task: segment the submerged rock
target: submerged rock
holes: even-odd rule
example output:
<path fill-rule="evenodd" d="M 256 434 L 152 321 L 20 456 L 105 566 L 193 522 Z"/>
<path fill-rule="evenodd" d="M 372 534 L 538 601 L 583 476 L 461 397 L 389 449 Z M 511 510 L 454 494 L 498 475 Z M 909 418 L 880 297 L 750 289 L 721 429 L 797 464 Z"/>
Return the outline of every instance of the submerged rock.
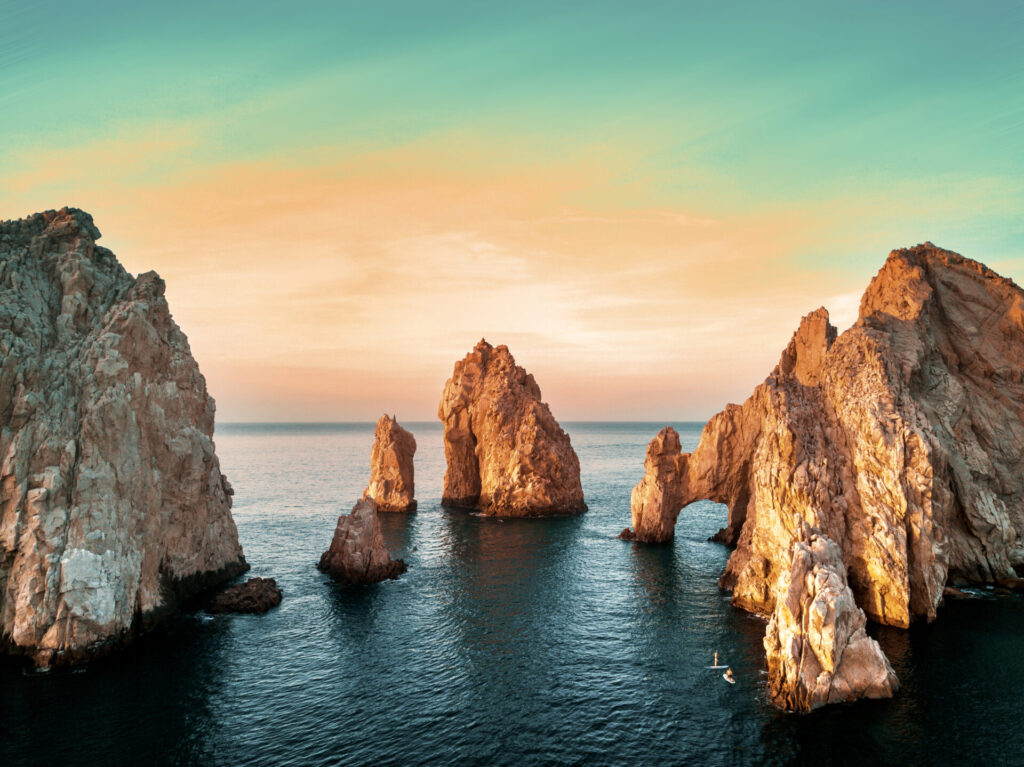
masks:
<path fill-rule="evenodd" d="M 390 578 L 395 579 L 408 568 L 403 560 L 392 560 L 384 544 L 380 529 L 376 505 L 372 498 L 364 498 L 355 505 L 349 515 L 340 515 L 330 547 L 321 557 L 318 568 L 344 584 L 361 585 L 376 583 Z"/>
<path fill-rule="evenodd" d="M 151 625 L 185 598 L 247 570 L 230 510 L 232 490 L 221 470 L 213 445 L 214 405 L 183 333 L 172 320 L 164 295 L 164 282 L 152 271 L 133 279 L 110 251 L 95 244 L 100 235 L 88 213 L 64 208 L 0 224 L 0 640 L 10 651 L 27 654 L 40 666 L 83 660 L 113 648 L 139 628 Z"/>
<path fill-rule="evenodd" d="M 579 460 L 566 433 L 562 430 L 544 402 L 534 377 L 518 366 L 506 346 L 493 347 L 482 339 L 470 354 L 456 364 L 451 378 L 447 381 L 439 407 L 439 417 L 443 422 L 445 451 L 447 462 L 442 503 L 447 506 L 478 508 L 488 515 L 515 517 L 575 514 L 586 510 L 580 478 Z"/>
<path fill-rule="evenodd" d="M 374 443 L 371 454 L 371 479 L 362 497 L 373 498 L 379 512 L 414 512 L 418 504 L 414 497 L 414 456 L 417 446 L 414 436 L 399 425 L 396 419 L 385 414 L 377 422 Z"/>
<path fill-rule="evenodd" d="M 1024 506 L 1024 291 L 983 265 L 929 244 L 892 252 L 865 292 L 856 324 L 839 336 L 822 308 L 804 318 L 774 370 L 742 406 L 731 405 L 709 421 L 693 454 L 678 454 L 668 441 L 634 492 L 633 523 L 639 541 L 669 541 L 680 508 L 702 498 L 729 506 L 729 524 L 723 536 L 737 543 L 720 583 L 733 591 L 733 604 L 769 616 L 775 612 L 779 580 L 788 571 L 803 522 L 837 543 L 854 598 L 872 621 L 906 628 L 913 619 L 933 619 L 947 583 L 990 583 L 1016 576 L 1013 565 L 1020 562 Z"/>
<path fill-rule="evenodd" d="M 206 612 L 213 614 L 228 613 L 238 613 L 257 614 L 266 612 L 282 602 L 282 591 L 277 585 L 275 579 L 254 577 L 249 579 L 246 583 L 231 586 L 214 596 L 205 608 Z"/>
<path fill-rule="evenodd" d="M 782 574 L 778 587 L 778 597 L 764 639 L 769 678 L 768 693 L 771 700 L 785 709 L 807 712 L 827 704 L 852 701 L 861 698 L 890 698 L 899 687 L 897 677 L 877 642 L 866 634 L 866 617 L 855 601 L 846 579 L 846 572 L 838 545 L 823 535 L 805 531 L 806 540 L 795 541 L 789 570 Z"/>

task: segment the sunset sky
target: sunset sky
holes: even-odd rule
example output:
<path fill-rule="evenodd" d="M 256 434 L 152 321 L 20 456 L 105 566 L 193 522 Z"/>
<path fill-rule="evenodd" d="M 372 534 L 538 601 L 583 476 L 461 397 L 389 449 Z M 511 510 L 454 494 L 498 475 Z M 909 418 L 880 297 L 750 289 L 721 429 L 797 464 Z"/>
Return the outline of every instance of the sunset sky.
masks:
<path fill-rule="evenodd" d="M 534 374 L 558 419 L 705 419 L 730 401 L 741 401 L 770 370 L 802 315 L 824 304 L 841 330 L 854 320 L 859 296 L 890 250 L 928 240 L 981 261 L 1020 282 L 1024 277 L 1024 5 L 1018 2 L 791 3 L 669 2 L 366 3 L 0 2 L 0 219 L 73 204 L 92 213 L 109 246 L 132 273 L 156 269 L 167 282 L 167 297 L 218 402 L 218 420 L 372 420 L 385 410 L 407 421 L 432 419 L 451 366 L 481 338 L 508 344 L 519 362 Z"/>

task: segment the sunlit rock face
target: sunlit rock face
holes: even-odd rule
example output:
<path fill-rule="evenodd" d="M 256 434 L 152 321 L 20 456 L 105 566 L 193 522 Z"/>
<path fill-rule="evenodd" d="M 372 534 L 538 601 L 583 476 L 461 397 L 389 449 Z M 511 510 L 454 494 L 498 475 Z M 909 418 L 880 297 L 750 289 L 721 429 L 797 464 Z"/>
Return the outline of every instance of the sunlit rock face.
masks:
<path fill-rule="evenodd" d="M 214 405 L 184 335 L 170 316 L 161 279 L 152 271 L 133 279 L 110 251 L 94 244 L 100 235 L 89 215 L 73 208 L 0 223 L 0 637 L 8 650 L 28 654 L 41 666 L 79 661 L 105 651 L 174 608 L 177 601 L 247 569 L 230 512 L 231 490 L 213 448 Z"/>
<path fill-rule="evenodd" d="M 414 457 L 416 449 L 416 441 L 412 434 L 399 425 L 396 419 L 385 414 L 377 421 L 374 443 L 371 454 L 371 479 L 362 497 L 373 498 L 379 512 L 414 512 L 418 504 L 414 497 Z"/>
<path fill-rule="evenodd" d="M 340 515 L 329 549 L 322 555 L 318 567 L 342 583 L 349 585 L 368 585 L 388 579 L 395 579 L 408 569 L 404 561 L 392 559 L 384 544 L 375 503 L 372 498 L 365 498 L 356 503 L 349 515 Z"/>
<path fill-rule="evenodd" d="M 899 687 L 896 676 L 877 642 L 866 634 L 866 619 L 847 584 L 846 571 L 838 544 L 805 528 L 800 540 L 795 541 L 789 569 L 780 576 L 777 599 L 764 639 L 768 671 L 768 695 L 776 704 L 786 709 L 806 712 L 827 704 L 852 701 L 861 698 L 890 698 Z"/>
<path fill-rule="evenodd" d="M 906 628 L 913 619 L 934 619 L 946 583 L 989 582 L 1014 576 L 1011 564 L 1021 562 L 1019 538 L 1024 524 L 1024 291 L 982 265 L 929 244 L 893 252 L 866 290 L 856 324 L 838 337 L 823 308 L 805 317 L 775 369 L 742 406 L 731 405 L 709 421 L 693 454 L 679 454 L 675 440 L 658 435 L 649 449 L 646 474 L 633 495 L 633 529 L 639 541 L 668 542 L 681 507 L 699 499 L 709 499 L 729 506 L 729 523 L 722 537 L 737 544 L 720 583 L 733 590 L 734 604 L 770 617 L 785 575 L 791 571 L 793 547 L 804 524 L 837 543 L 856 604 L 874 621 Z"/>
<path fill-rule="evenodd" d="M 477 508 L 487 514 L 516 517 L 572 514 L 586 511 L 580 479 L 579 461 L 568 436 L 560 427 L 541 397 L 541 392 L 533 377 L 517 364 L 506 346 L 493 347 L 483 340 L 464 359 L 456 363 L 452 377 L 446 383 L 439 407 L 439 417 L 443 423 L 445 452 L 447 461 L 442 504 L 449 506 Z"/>

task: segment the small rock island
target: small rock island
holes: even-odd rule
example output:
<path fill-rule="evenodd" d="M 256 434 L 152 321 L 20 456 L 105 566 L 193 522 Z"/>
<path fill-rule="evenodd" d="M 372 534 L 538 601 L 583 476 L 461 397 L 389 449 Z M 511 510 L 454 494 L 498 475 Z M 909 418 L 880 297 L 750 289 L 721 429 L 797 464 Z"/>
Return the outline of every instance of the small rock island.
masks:
<path fill-rule="evenodd" d="M 443 438 L 447 463 L 442 502 L 446 506 L 478 509 L 489 515 L 508 517 L 529 517 L 576 514 L 586 510 L 580 477 L 579 461 L 567 433 L 563 431 L 543 400 L 535 378 L 517 364 L 506 346 L 493 347 L 483 339 L 455 368 L 443 391 L 438 413 L 444 429 Z"/>
<path fill-rule="evenodd" d="M 362 497 L 374 499 L 379 512 L 414 512 L 417 508 L 414 486 L 414 456 L 417 446 L 413 435 L 398 424 L 396 417 L 385 415 L 381 416 L 376 425 L 375 439 L 371 454 L 371 479 Z"/>
<path fill-rule="evenodd" d="M 336 580 L 346 585 L 367 585 L 390 579 L 395 579 L 408 569 L 404 560 L 393 560 L 384 544 L 377 513 L 377 507 L 372 497 L 366 497 L 359 501 L 348 515 L 340 515 L 329 549 L 323 553 L 318 565 L 320 570 L 329 574 Z"/>
<path fill-rule="evenodd" d="M 67 207 L 0 224 L 0 643 L 10 652 L 29 656 L 40 667 L 76 663 L 106 652 L 175 610 L 179 602 L 247 570 L 231 510 L 232 489 L 221 472 L 213 441 L 215 406 L 184 335 L 170 315 L 161 278 L 153 271 L 132 278 L 110 251 L 95 244 L 101 235 L 89 214 Z"/>
<path fill-rule="evenodd" d="M 709 421 L 694 452 L 683 454 L 676 433 L 667 427 L 649 444 L 644 477 L 632 492 L 632 529 L 623 536 L 653 543 L 671 541 L 679 510 L 699 498 L 728 505 L 728 525 L 717 538 L 735 546 L 719 584 L 733 590 L 733 604 L 771 618 L 766 643 L 772 697 L 786 707 L 802 710 L 841 700 L 890 695 L 896 680 L 870 640 L 860 636 L 861 612 L 876 623 L 905 628 L 914 620 L 934 620 L 946 586 L 1013 581 L 1024 556 L 1021 546 L 1024 518 L 1024 290 L 979 263 L 928 243 L 892 252 L 862 297 L 857 323 L 839 336 L 824 308 L 805 316 L 775 369 L 742 406 L 731 405 Z"/>

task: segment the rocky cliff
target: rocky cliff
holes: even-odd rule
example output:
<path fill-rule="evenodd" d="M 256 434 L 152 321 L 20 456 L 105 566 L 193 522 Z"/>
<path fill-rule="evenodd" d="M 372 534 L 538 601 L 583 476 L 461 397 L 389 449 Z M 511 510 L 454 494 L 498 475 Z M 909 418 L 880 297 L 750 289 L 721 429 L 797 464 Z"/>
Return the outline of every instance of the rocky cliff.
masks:
<path fill-rule="evenodd" d="M 213 446 L 214 406 L 185 337 L 169 314 L 162 280 L 152 271 L 133 279 L 109 251 L 95 244 L 100 235 L 89 215 L 73 208 L 0 223 L 0 638 L 9 650 L 29 654 L 39 666 L 74 661 L 95 655 L 171 610 L 178 600 L 246 569 L 231 513 L 231 488 L 221 472 Z"/>
<path fill-rule="evenodd" d="M 682 454 L 670 434 L 659 435 L 649 449 L 647 472 L 633 495 L 634 535 L 643 541 L 670 541 L 676 518 L 682 507 L 701 498 L 728 504 L 730 517 L 722 538 L 737 544 L 721 580 L 738 606 L 770 616 L 774 611 L 781 581 L 792 566 L 794 548 L 802 522 L 837 543 L 857 605 L 874 621 L 906 628 L 914 618 L 933 619 L 946 583 L 982 583 L 1010 577 L 1021 558 L 1019 539 L 1024 523 L 1024 291 L 982 265 L 929 244 L 893 252 L 863 295 L 857 324 L 839 336 L 822 308 L 804 318 L 776 368 L 742 406 L 731 405 L 709 421 L 693 454 Z"/>
<path fill-rule="evenodd" d="M 414 455 L 417 447 L 414 436 L 399 425 L 396 419 L 385 414 L 381 416 L 376 425 L 374 444 L 371 453 L 371 478 L 363 496 L 373 498 L 379 511 L 386 512 L 414 512 L 418 505 L 414 497 Z"/>
<path fill-rule="evenodd" d="M 365 498 L 356 503 L 349 515 L 340 515 L 329 549 L 322 554 L 318 568 L 343 583 L 350 585 L 367 585 L 389 579 L 395 579 L 408 568 L 403 560 L 392 560 L 384 544 L 377 515 L 377 508 L 373 498 Z"/>
<path fill-rule="evenodd" d="M 452 377 L 446 382 L 438 413 L 443 423 L 445 452 L 447 461 L 442 504 L 449 506 L 478 508 L 489 515 L 518 517 L 569 514 L 585 511 L 578 458 L 567 436 L 551 413 L 533 376 L 517 365 L 506 346 L 493 347 L 482 339 L 464 359 L 456 363 Z"/>

